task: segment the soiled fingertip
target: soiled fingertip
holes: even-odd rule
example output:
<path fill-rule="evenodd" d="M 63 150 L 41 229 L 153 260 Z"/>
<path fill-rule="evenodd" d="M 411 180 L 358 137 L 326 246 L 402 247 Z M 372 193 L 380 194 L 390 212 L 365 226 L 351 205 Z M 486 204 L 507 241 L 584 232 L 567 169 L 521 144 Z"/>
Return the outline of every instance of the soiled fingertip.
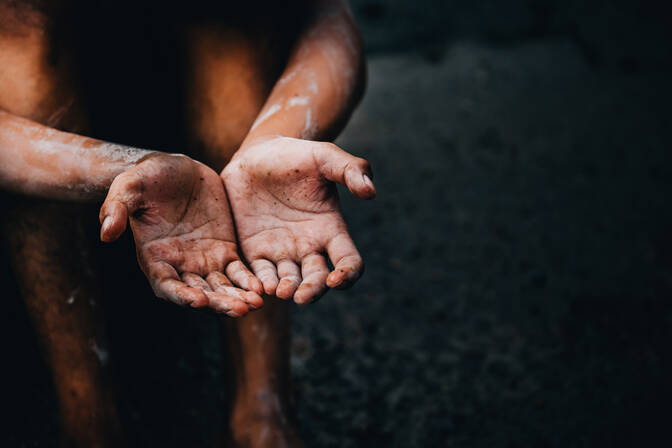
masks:
<path fill-rule="evenodd" d="M 277 280 L 267 279 L 262 280 L 262 281 L 265 294 L 273 296 L 274 295 L 275 295 L 278 284 Z"/>
<path fill-rule="evenodd" d="M 249 307 L 256 309 L 263 308 L 264 302 L 260 295 L 256 293 L 251 291 L 247 291 L 242 294 L 243 298 Z"/>
<path fill-rule="evenodd" d="M 260 295 L 264 293 L 264 287 L 261 281 L 256 277 L 252 275 L 251 274 L 248 278 L 248 282 L 250 290 Z"/>
<path fill-rule="evenodd" d="M 286 278 L 282 278 L 276 289 L 276 296 L 281 299 L 286 300 L 291 299 L 297 289 L 298 283 L 296 280 Z"/>
<path fill-rule="evenodd" d="M 183 293 L 181 298 L 192 308 L 198 309 L 203 308 L 208 306 L 210 302 L 206 294 L 201 290 L 193 288 L 189 288 L 188 292 Z"/>
<path fill-rule="evenodd" d="M 305 305 L 313 302 L 316 297 L 314 290 L 315 288 L 313 284 L 309 283 L 303 283 L 296 291 L 294 295 L 294 302 L 298 305 Z"/>
<path fill-rule="evenodd" d="M 199 299 L 190 302 L 189 305 L 191 308 L 198 309 L 204 308 L 208 306 L 209 302 L 206 298 L 206 300 Z"/>
<path fill-rule="evenodd" d="M 376 194 L 376 190 L 372 180 L 367 174 L 362 174 L 363 182 L 363 186 L 360 193 L 359 197 L 363 199 L 371 199 L 375 198 Z"/>
<path fill-rule="evenodd" d="M 111 240 L 108 234 L 109 233 L 109 229 L 113 222 L 113 218 L 110 216 L 106 216 L 102 221 L 101 229 L 100 234 L 101 241 L 106 242 L 110 242 Z"/>
<path fill-rule="evenodd" d="M 337 288 L 341 286 L 347 278 L 349 273 L 349 269 L 338 268 L 334 270 L 327 276 L 326 283 L 329 288 Z"/>
<path fill-rule="evenodd" d="M 112 216 L 107 216 L 104 220 L 101 229 L 100 237 L 102 242 L 112 242 L 118 239 L 121 235 L 125 229 L 125 221 L 122 221 Z"/>
<path fill-rule="evenodd" d="M 231 317 L 239 317 L 243 316 L 249 312 L 249 306 L 241 300 L 237 299 L 238 300 L 231 300 L 228 305 L 228 309 L 224 311 L 224 315 L 225 314 Z"/>
<path fill-rule="evenodd" d="M 252 260 L 250 264 L 255 275 L 256 275 L 257 279 L 261 281 L 263 288 L 263 292 L 269 295 L 274 295 L 278 284 L 277 273 L 275 265 L 266 259 L 258 259 L 256 260 Z"/>

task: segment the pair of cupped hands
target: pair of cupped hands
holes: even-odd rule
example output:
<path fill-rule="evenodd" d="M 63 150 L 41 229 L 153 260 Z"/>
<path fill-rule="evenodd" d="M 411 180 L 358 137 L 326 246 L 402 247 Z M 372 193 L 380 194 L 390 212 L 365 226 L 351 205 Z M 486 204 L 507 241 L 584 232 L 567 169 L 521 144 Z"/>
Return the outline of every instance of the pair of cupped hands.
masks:
<path fill-rule="evenodd" d="M 358 198 L 370 199 L 376 196 L 368 161 L 351 155 L 330 143 L 274 136 L 257 139 L 244 145 L 219 175 L 207 166 L 184 155 L 154 153 L 115 178 L 100 211 L 101 239 L 107 242 L 116 240 L 125 230 L 129 220 L 135 241 L 138 261 L 157 296 L 181 305 L 208 309 L 237 318 L 263 305 L 262 293 L 304 304 L 314 301 L 331 288 L 346 288 L 356 281 L 363 271 L 363 262 L 350 236 L 341 213 L 335 183 L 344 184 Z M 329 268 L 327 256 L 334 268 Z"/>

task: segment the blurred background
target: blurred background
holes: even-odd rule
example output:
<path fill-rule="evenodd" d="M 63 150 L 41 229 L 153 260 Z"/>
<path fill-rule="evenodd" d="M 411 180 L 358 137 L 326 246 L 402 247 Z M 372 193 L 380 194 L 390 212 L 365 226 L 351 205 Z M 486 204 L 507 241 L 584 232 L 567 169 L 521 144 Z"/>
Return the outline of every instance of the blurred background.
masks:
<path fill-rule="evenodd" d="M 333 292 L 313 306 L 293 310 L 292 368 L 300 425 L 308 447 L 560 446 L 669 446 L 672 390 L 672 209 L 672 157 L 671 16 L 664 4 L 651 1 L 451 0 L 351 0 L 365 40 L 369 64 L 368 92 L 337 143 L 372 162 L 379 197 L 363 204 L 342 193 L 345 215 L 367 264 L 367 273 L 352 291 Z M 119 300 L 109 304 L 113 347 L 118 359 L 123 409 L 138 446 L 205 446 L 224 421 L 226 369 L 214 320 L 155 301 L 129 305 L 120 279 L 108 279 L 105 288 L 119 291 Z M 21 303 L 11 299 L 0 317 L 4 369 L 9 376 L 2 390 L 4 405 L 13 411 L 4 421 L 4 446 L 50 446 L 56 431 L 53 391 L 37 353 Z M 120 249 L 134 261 L 131 246 Z"/>

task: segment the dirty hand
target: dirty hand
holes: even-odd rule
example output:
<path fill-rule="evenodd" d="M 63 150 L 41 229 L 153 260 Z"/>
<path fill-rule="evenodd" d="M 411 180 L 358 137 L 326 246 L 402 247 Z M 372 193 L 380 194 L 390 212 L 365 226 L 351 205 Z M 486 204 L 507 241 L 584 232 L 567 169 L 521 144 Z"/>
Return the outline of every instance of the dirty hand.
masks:
<path fill-rule="evenodd" d="M 348 232 L 346 224 L 341 214 L 335 182 L 343 184 L 360 199 L 371 199 L 376 195 L 368 162 L 347 153 L 331 143 L 319 142 L 282 137 L 266 137 L 244 144 L 224 170 L 222 176 L 231 203 L 241 248 L 253 271 L 262 282 L 266 293 L 285 299 L 292 299 L 299 304 L 306 304 L 318 298 L 329 288 L 344 288 L 354 283 L 363 271 L 363 262 Z M 325 253 L 329 256 L 335 270 L 329 272 Z"/>
<path fill-rule="evenodd" d="M 259 294 L 263 292 L 261 283 L 241 262 L 238 255 L 234 229 L 226 196 L 221 180 L 214 171 L 202 164 L 182 155 L 154 153 L 114 179 L 100 212 L 101 240 L 108 242 L 116 240 L 124 231 L 129 218 L 135 242 L 139 264 L 157 296 L 181 305 L 210 309 L 236 318 L 264 304 Z"/>

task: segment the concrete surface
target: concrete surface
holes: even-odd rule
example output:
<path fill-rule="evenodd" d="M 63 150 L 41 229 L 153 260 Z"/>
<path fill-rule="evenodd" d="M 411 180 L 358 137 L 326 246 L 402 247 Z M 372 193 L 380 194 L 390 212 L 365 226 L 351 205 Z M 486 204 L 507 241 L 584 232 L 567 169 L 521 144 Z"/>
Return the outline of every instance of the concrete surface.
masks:
<path fill-rule="evenodd" d="M 314 307 L 295 313 L 295 377 L 301 400 L 301 419 L 312 446 L 634 446 L 666 436 L 666 401 L 669 397 L 670 285 L 669 193 L 670 95 L 667 74 L 652 72 L 637 75 L 593 70 L 572 41 L 546 41 L 494 48 L 459 42 L 448 48 L 439 61 L 429 62 L 416 56 L 382 56 L 371 60 L 369 93 L 338 143 L 372 161 L 380 195 L 373 204 L 344 200 L 347 216 L 368 263 L 367 275 L 353 292 L 333 294 Z"/>

